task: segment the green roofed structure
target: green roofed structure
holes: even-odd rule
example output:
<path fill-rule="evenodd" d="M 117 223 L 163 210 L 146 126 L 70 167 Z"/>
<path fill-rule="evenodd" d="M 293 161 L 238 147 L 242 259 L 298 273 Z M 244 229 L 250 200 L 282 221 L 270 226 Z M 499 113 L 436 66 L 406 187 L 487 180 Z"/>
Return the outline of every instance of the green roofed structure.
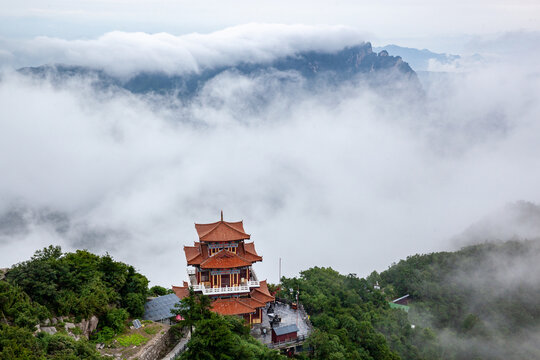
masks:
<path fill-rule="evenodd" d="M 405 305 L 397 304 L 392 302 L 388 302 L 391 308 L 396 309 L 400 309 L 406 312 L 410 311 L 409 310 L 409 306 Z"/>

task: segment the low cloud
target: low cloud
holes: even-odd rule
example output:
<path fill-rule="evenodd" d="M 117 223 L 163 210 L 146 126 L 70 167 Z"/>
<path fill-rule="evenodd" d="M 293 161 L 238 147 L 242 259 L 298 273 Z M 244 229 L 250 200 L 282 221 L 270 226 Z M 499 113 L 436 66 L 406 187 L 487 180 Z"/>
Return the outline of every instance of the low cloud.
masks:
<path fill-rule="evenodd" d="M 461 233 L 453 238 L 454 243 L 458 246 L 464 246 L 491 240 L 524 239 L 532 239 L 540 236 L 540 206 L 530 202 L 520 201 L 521 202 L 511 203 L 492 212 L 470 226 Z"/>
<path fill-rule="evenodd" d="M 485 246 L 483 251 L 469 250 L 474 256 L 460 258 L 447 275 L 443 281 L 454 288 L 454 292 L 447 295 L 454 296 L 452 306 L 462 308 L 464 316 L 460 334 L 448 329 L 444 329 L 438 334 L 441 344 L 449 354 L 458 354 L 455 358 L 476 358 L 513 359 L 538 358 L 540 354 L 540 345 L 538 341 L 540 330 L 537 321 L 539 315 L 537 295 L 540 290 L 540 279 L 537 275 L 540 271 L 540 238 L 521 242 L 498 243 Z M 444 303 L 444 295 L 438 300 Z M 524 208 L 526 204 L 519 204 Z"/>
<path fill-rule="evenodd" d="M 32 66 L 57 63 L 86 66 L 106 70 L 109 74 L 126 78 L 140 71 L 161 72 L 173 74 L 197 73 L 203 69 L 226 66 L 232 66 L 241 62 L 269 62 L 279 57 L 292 55 L 301 51 L 338 51 L 345 47 L 363 43 L 365 36 L 352 28 L 340 26 L 318 26 L 267 24 L 257 24 L 254 23 L 233 27 L 207 34 L 195 33 L 177 36 L 167 33 L 130 33 L 117 31 L 104 34 L 97 39 L 77 40 L 69 40 L 41 36 L 31 40 L 4 41 L 3 46 L 6 50 L 0 54 L 0 61 L 15 67 Z"/>

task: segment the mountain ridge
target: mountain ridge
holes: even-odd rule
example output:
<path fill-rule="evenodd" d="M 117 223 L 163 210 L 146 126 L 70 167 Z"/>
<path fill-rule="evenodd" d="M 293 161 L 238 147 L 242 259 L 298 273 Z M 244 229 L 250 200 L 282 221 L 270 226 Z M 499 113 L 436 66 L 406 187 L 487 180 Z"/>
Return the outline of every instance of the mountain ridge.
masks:
<path fill-rule="evenodd" d="M 112 86 L 122 88 L 136 94 L 155 93 L 162 94 L 176 92 L 180 96 L 186 96 L 190 97 L 198 93 L 207 82 L 226 72 L 234 72 L 246 76 L 256 76 L 266 72 L 273 71 L 284 73 L 295 72 L 310 83 L 324 77 L 325 81 L 335 85 L 359 77 L 375 81 L 371 83 L 376 85 L 376 77 L 382 74 L 389 75 L 392 80 L 408 80 L 418 83 L 417 75 L 411 67 L 398 56 L 390 56 L 387 51 L 374 52 L 371 43 L 367 42 L 362 44 L 344 48 L 337 52 L 307 51 L 299 52 L 294 55 L 277 58 L 269 62 L 241 62 L 233 66 L 221 66 L 213 68 L 208 68 L 196 73 L 192 72 L 183 74 L 169 74 L 165 72 L 145 71 L 137 73 L 126 79 L 109 74 L 104 70 L 77 65 L 57 64 L 32 67 L 26 67 L 18 69 L 18 73 L 45 78 L 50 78 L 56 82 L 60 82 L 67 78 L 78 76 L 91 77 L 97 86 L 107 88 Z"/>

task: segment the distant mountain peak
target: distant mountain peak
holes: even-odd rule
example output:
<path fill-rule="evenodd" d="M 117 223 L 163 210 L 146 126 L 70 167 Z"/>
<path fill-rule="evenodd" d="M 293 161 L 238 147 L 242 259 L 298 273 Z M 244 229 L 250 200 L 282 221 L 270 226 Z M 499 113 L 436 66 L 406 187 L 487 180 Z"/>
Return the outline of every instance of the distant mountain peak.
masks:
<path fill-rule="evenodd" d="M 134 93 L 145 93 L 152 92 L 163 93 L 174 92 L 182 96 L 193 96 L 210 80 L 227 71 L 233 71 L 246 76 L 256 76 L 261 73 L 273 71 L 282 72 L 295 72 L 309 81 L 323 79 L 334 85 L 349 81 L 357 77 L 369 78 L 382 74 L 390 74 L 396 78 L 417 81 L 416 74 L 411 67 L 398 56 L 392 56 L 386 51 L 374 52 L 370 42 L 366 42 L 345 48 L 335 52 L 315 51 L 301 51 L 292 55 L 280 57 L 268 62 L 240 62 L 234 65 L 209 68 L 203 69 L 197 73 L 186 73 L 172 74 L 154 71 L 140 72 L 127 79 L 122 79 L 109 74 L 103 69 L 96 69 L 77 65 L 61 64 L 45 65 L 19 69 L 20 73 L 41 77 L 47 77 L 57 82 L 78 76 L 91 78 L 98 86 L 105 87 L 116 86 Z"/>

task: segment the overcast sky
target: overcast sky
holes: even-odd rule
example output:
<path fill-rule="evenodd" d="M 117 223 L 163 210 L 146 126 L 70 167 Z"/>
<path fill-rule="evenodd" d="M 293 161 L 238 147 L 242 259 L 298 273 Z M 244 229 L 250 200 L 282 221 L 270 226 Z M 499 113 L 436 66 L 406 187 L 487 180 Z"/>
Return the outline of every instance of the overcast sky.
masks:
<path fill-rule="evenodd" d="M 278 258 L 283 257 L 284 274 L 290 277 L 311 266 L 329 266 L 364 276 L 414 253 L 454 248 L 451 239 L 475 222 L 517 200 L 540 202 L 540 132 L 538 95 L 540 91 L 538 2 L 455 1 L 373 2 L 222 2 L 136 1 L 110 1 L 22 1 L 3 4 L 0 16 L 0 61 L 3 66 L 0 87 L 0 213 L 20 208 L 28 224 L 27 230 L 0 236 L 0 268 L 28 258 L 36 248 L 59 243 L 67 250 L 86 248 L 132 263 L 154 282 L 168 287 L 185 279 L 185 259 L 181 249 L 197 239 L 193 222 L 214 222 L 223 208 L 226 220 L 245 220 L 246 231 L 252 234 L 265 263 L 257 265 L 260 277 L 276 282 Z M 426 47 L 436 51 L 507 54 L 495 60 L 463 65 L 460 72 L 437 78 L 424 88 L 426 97 L 384 96 L 366 87 L 317 88 L 306 92 L 301 80 L 283 85 L 272 72 L 249 77 L 227 72 L 207 84 L 193 102 L 183 103 L 172 97 L 156 97 L 92 89 L 88 79 L 76 78 L 63 85 L 28 79 L 12 72 L 15 67 L 59 62 L 97 67 L 123 78 L 142 70 L 180 73 L 244 61 L 265 61 L 306 49 L 332 51 L 364 41 Z M 39 216 L 46 210 L 69 217 L 70 227 L 61 233 Z"/>
<path fill-rule="evenodd" d="M 29 38 L 37 36 L 47 36 L 71 39 L 80 38 L 92 38 L 115 30 L 131 32 L 141 31 L 150 33 L 165 32 L 177 35 L 195 32 L 206 33 L 245 23 L 269 23 L 347 26 L 368 34 L 369 39 L 378 45 L 394 43 L 416 47 L 425 47 L 444 52 L 462 52 L 462 43 L 472 36 L 517 31 L 540 31 L 540 3 L 535 0 L 518 0 L 514 1 L 498 0 L 418 0 L 410 1 L 388 0 L 289 1 L 277 0 L 246 1 L 239 0 L 225 1 L 141 0 L 54 0 L 50 1 L 22 0 L 18 1 L 4 1 L 0 13 L 0 36 L 8 38 Z"/>

